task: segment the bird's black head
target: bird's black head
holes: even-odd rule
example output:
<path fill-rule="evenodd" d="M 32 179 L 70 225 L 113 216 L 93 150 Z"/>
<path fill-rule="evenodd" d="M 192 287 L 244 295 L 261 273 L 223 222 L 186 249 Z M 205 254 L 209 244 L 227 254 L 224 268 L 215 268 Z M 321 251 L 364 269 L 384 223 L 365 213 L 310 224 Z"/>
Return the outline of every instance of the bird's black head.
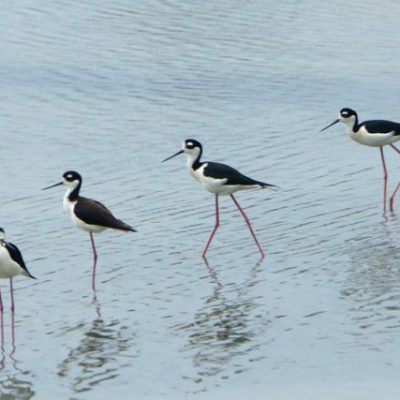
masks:
<path fill-rule="evenodd" d="M 196 149 L 194 148 L 202 149 L 202 147 L 201 143 L 196 140 L 192 139 L 186 139 L 183 144 L 181 148 L 185 151 L 183 152 L 191 153 L 191 150 Z"/>
<path fill-rule="evenodd" d="M 352 109 L 348 108 L 344 108 L 340 110 L 340 115 L 339 115 L 341 120 L 344 120 L 352 117 L 356 117 L 357 115 L 357 113 Z"/>
<path fill-rule="evenodd" d="M 75 182 L 73 181 L 77 181 L 81 182 L 82 181 L 82 177 L 81 176 L 78 172 L 70 170 L 71 171 L 66 171 L 63 175 L 64 182 L 65 184 Z"/>
<path fill-rule="evenodd" d="M 353 110 L 349 108 L 342 108 L 339 113 L 339 115 L 337 119 L 322 129 L 320 130 L 323 131 L 334 125 L 339 122 L 343 122 L 350 127 L 355 126 L 353 125 L 357 123 L 357 113 Z"/>
<path fill-rule="evenodd" d="M 79 193 L 79 189 L 82 182 L 82 178 L 80 174 L 75 171 L 69 170 L 71 171 L 66 171 L 63 175 L 63 181 L 46 187 L 41 190 L 46 190 L 57 186 L 64 185 L 65 185 L 72 188 L 77 188 L 78 186 L 78 191 Z"/>
<path fill-rule="evenodd" d="M 181 149 L 181 150 L 169 157 L 163 160 L 163 162 L 171 159 L 180 154 L 185 153 L 189 155 L 195 156 L 198 160 L 200 158 L 202 151 L 202 147 L 201 143 L 196 140 L 192 139 L 186 139 L 183 143 Z"/>

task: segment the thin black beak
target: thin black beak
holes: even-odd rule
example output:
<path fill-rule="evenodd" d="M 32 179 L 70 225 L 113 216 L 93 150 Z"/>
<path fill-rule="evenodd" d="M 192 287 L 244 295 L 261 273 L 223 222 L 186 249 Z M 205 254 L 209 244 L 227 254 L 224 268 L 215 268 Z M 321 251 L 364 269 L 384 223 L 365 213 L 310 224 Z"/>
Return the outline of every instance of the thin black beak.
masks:
<path fill-rule="evenodd" d="M 181 150 L 171 156 L 169 157 L 168 157 L 161 162 L 164 162 L 171 159 L 176 156 L 181 154 L 185 151 L 183 150 Z"/>
<path fill-rule="evenodd" d="M 340 122 L 340 119 L 338 119 L 336 120 L 322 129 L 321 129 L 320 133 L 321 132 L 327 129 L 337 123 Z"/>
<path fill-rule="evenodd" d="M 57 183 L 53 185 L 43 188 L 40 190 L 45 190 L 58 186 L 63 185 L 63 182 L 58 182 L 60 183 Z"/>

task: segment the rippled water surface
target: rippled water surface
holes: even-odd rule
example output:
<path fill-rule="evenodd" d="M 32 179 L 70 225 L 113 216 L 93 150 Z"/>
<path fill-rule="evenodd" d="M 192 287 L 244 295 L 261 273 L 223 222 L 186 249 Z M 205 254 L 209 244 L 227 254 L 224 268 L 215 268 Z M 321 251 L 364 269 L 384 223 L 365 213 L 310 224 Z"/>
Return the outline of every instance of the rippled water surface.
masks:
<path fill-rule="evenodd" d="M 0 3 L 0 65 L 2 188 L 1 226 L 22 251 L 28 266 L 38 281 L 16 278 L 15 341 L 12 340 L 7 280 L 1 283 L 5 309 L 4 345 L 0 355 L 0 392 L 8 399 L 100 399 L 123 398 L 154 399 L 394 399 L 400 396 L 398 381 L 400 358 L 400 198 L 395 206 L 397 213 L 382 213 L 382 174 L 378 150 L 360 146 L 349 139 L 342 124 L 320 133 L 344 105 L 358 110 L 362 119 L 382 118 L 400 120 L 399 2 L 393 1 L 222 1 L 218 2 L 140 1 L 51 1 L 15 0 Z M 187 174 L 183 155 L 161 165 L 161 160 L 179 150 L 182 141 L 189 136 L 203 142 L 205 158 L 228 163 L 255 178 L 278 185 L 280 189 L 237 193 L 237 198 L 249 215 L 267 255 L 262 261 L 241 217 L 228 196 L 221 199 L 221 227 L 209 251 L 207 264 L 200 255 L 214 223 L 214 199 Z M 60 180 L 62 173 L 71 168 L 83 174 L 83 194 L 101 200 L 118 216 L 134 226 L 139 233 L 125 234 L 108 231 L 95 237 L 99 253 L 97 292 L 91 290 L 92 255 L 88 233 L 76 230 L 62 210 L 63 189 L 39 190 Z M 391 190 L 399 176 L 399 155 L 387 150 Z"/>

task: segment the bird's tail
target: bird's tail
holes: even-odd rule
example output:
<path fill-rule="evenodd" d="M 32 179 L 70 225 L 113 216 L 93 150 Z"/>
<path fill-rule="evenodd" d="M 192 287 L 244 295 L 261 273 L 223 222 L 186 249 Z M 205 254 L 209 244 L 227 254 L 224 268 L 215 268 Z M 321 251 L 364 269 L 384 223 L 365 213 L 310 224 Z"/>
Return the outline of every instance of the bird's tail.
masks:
<path fill-rule="evenodd" d="M 278 188 L 278 186 L 271 184 L 263 182 L 258 181 L 257 183 L 262 189 L 267 188 Z"/>
<path fill-rule="evenodd" d="M 26 275 L 24 276 L 34 279 L 38 279 L 32 275 L 29 271 L 24 269 L 23 271 L 23 275 Z"/>
<path fill-rule="evenodd" d="M 119 223 L 117 229 L 128 232 L 138 232 L 133 227 L 120 220 L 119 219 Z"/>

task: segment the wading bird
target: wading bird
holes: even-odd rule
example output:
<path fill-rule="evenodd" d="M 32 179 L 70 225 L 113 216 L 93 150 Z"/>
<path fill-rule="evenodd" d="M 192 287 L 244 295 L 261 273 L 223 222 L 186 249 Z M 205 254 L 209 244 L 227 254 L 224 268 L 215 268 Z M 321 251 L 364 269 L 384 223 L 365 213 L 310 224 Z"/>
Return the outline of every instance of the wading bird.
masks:
<path fill-rule="evenodd" d="M 353 140 L 361 144 L 374 147 L 379 147 L 381 156 L 384 178 L 384 192 L 383 197 L 384 211 L 386 211 L 387 187 L 388 174 L 384 155 L 383 146 L 389 145 L 400 155 L 400 151 L 393 143 L 397 142 L 400 138 L 400 123 L 384 120 L 371 120 L 359 123 L 357 113 L 353 110 L 349 108 L 343 108 L 340 112 L 338 118 L 320 131 L 323 131 L 335 124 L 342 121 L 347 127 L 349 135 Z M 390 211 L 393 211 L 394 198 L 400 186 L 400 182 L 399 182 L 390 197 Z"/>
<path fill-rule="evenodd" d="M 34 279 L 36 279 L 28 270 L 26 266 L 21 253 L 17 246 L 5 240 L 5 232 L 3 228 L 0 228 L 0 278 L 6 279 L 9 278 L 10 286 L 11 309 L 12 315 L 12 329 L 13 343 L 14 341 L 14 316 L 15 308 L 13 288 L 13 277 L 21 275 Z M 0 302 L 1 324 L 1 337 L 3 342 L 3 312 L 4 308 L 0 291 Z"/>
<path fill-rule="evenodd" d="M 103 231 L 108 228 L 118 230 L 136 232 L 136 230 L 122 221 L 114 217 L 112 213 L 102 204 L 98 201 L 80 196 L 80 191 L 82 183 L 82 177 L 78 172 L 72 171 L 68 171 L 63 174 L 63 181 L 44 188 L 43 190 L 49 189 L 57 186 L 64 185 L 67 187 L 64 197 L 63 203 L 64 209 L 69 215 L 73 223 L 76 227 L 89 233 L 94 257 L 94 261 L 92 279 L 92 287 L 95 291 L 96 266 L 97 260 L 97 253 L 93 237 L 93 233 L 98 233 Z"/>
<path fill-rule="evenodd" d="M 237 191 L 249 189 L 260 188 L 275 187 L 273 185 L 255 180 L 244 175 L 235 169 L 227 165 L 215 162 L 201 161 L 202 151 L 202 144 L 193 139 L 188 139 L 183 142 L 181 150 L 162 161 L 164 162 L 184 152 L 187 156 L 187 167 L 191 175 L 202 184 L 204 188 L 215 195 L 216 222 L 214 228 L 204 249 L 202 255 L 205 256 L 213 238 L 220 224 L 219 215 L 219 195 L 229 195 L 244 218 L 247 225 L 262 257 L 266 256 L 265 255 L 252 228 L 250 220 L 233 195 Z"/>

